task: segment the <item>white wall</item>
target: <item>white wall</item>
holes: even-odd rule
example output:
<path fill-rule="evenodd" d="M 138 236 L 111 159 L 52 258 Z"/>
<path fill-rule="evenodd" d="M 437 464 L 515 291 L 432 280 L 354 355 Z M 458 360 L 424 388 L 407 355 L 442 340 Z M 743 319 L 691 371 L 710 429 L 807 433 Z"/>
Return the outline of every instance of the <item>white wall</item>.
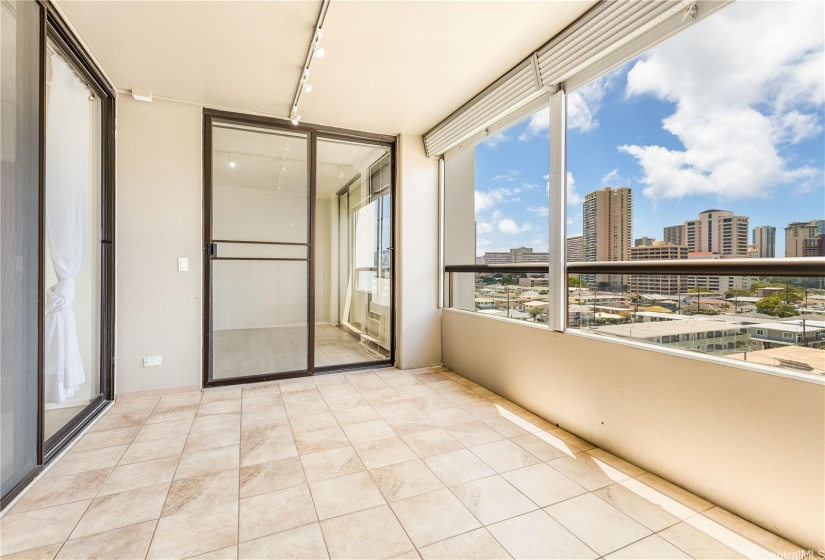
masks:
<path fill-rule="evenodd" d="M 137 102 L 122 94 L 117 101 L 117 163 L 116 260 L 117 280 L 116 303 L 116 389 L 119 394 L 147 390 L 199 386 L 201 377 L 202 257 L 201 108 L 196 106 L 158 101 L 150 103 Z M 143 369 L 143 356 L 163 355 L 163 366 Z M 189 272 L 177 272 L 177 257 L 189 257 Z"/>
<path fill-rule="evenodd" d="M 572 432 L 767 529 L 812 549 L 825 549 L 825 478 L 822 473 L 825 462 L 825 392 L 820 385 L 627 346 L 446 309 L 443 313 L 444 365 Z"/>
<path fill-rule="evenodd" d="M 214 293 L 212 322 L 214 331 L 278 327 L 307 326 L 307 263 L 299 261 L 223 261 L 213 262 L 212 288 Z M 305 186 L 291 191 L 268 188 L 231 187 L 224 185 L 214 189 L 213 203 L 213 239 L 260 240 L 304 243 L 308 242 L 307 229 L 308 198 Z M 307 248 L 302 246 L 240 245 L 218 244 L 218 255 L 228 257 L 251 256 L 289 258 L 307 258 Z"/>
<path fill-rule="evenodd" d="M 202 124 L 200 107 L 160 101 L 141 103 L 123 95 L 118 98 L 117 147 L 118 166 L 117 197 L 117 350 L 116 373 L 117 393 L 200 386 L 202 342 L 202 187 L 201 170 Z M 421 136 L 403 136 L 400 141 L 396 258 L 400 258 L 397 303 L 397 363 L 406 369 L 441 363 L 440 311 L 438 307 L 437 234 L 437 161 L 425 157 Z M 163 355 L 163 366 L 143 369 L 143 356 Z M 189 257 L 189 273 L 177 272 L 177 257 Z"/>
<path fill-rule="evenodd" d="M 400 259 L 398 268 L 400 275 L 397 285 L 397 365 L 404 369 L 434 365 L 441 362 L 441 331 L 440 310 L 438 306 L 438 161 L 426 157 L 421 136 L 401 135 L 399 141 L 399 171 L 397 189 L 397 230 L 396 257 Z"/>

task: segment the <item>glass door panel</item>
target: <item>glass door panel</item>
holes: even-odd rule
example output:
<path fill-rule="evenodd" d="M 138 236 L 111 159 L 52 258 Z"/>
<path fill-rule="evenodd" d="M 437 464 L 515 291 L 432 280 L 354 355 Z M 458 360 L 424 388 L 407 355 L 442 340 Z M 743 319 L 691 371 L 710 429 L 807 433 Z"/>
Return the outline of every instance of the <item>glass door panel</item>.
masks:
<path fill-rule="evenodd" d="M 353 365 L 390 359 L 392 340 L 392 248 L 391 167 L 389 150 L 385 146 L 319 138 L 317 147 L 315 245 L 315 366 L 321 368 Z"/>
<path fill-rule="evenodd" d="M 44 437 L 47 441 L 101 395 L 101 328 L 102 228 L 101 101 L 88 86 L 82 74 L 53 42 L 47 42 L 46 70 L 46 117 L 44 226 L 45 230 L 43 273 L 45 298 L 44 313 Z"/>
<path fill-rule="evenodd" d="M 38 299 L 38 189 L 39 175 L 38 154 L 40 121 L 38 117 L 40 50 L 40 6 L 28 1 L 10 2 L 3 0 L 0 4 L 0 156 L 0 498 L 6 498 L 36 467 L 38 460 Z"/>
<path fill-rule="evenodd" d="M 210 318 L 211 326 L 210 381 L 289 373 L 306 373 L 309 369 L 309 244 L 308 227 L 309 221 L 308 138 L 305 134 L 215 121 L 212 128 L 210 268 Z"/>

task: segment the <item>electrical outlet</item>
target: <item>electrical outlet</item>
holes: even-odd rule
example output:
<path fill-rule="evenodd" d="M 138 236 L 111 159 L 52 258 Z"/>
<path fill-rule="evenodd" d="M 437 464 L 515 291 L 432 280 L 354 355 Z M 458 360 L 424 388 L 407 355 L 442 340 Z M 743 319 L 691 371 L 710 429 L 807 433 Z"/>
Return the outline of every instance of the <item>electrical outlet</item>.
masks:
<path fill-rule="evenodd" d="M 144 367 L 153 367 L 162 365 L 162 356 L 151 356 L 143 358 L 143 363 Z"/>

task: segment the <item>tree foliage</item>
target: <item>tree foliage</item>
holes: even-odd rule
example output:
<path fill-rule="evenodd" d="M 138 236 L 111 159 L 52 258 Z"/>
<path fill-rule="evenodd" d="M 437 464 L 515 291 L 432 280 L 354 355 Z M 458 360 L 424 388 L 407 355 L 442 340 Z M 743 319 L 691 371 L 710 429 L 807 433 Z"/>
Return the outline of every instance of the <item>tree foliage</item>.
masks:
<path fill-rule="evenodd" d="M 767 297 L 766 297 L 759 300 L 756 304 L 757 311 L 761 313 L 782 318 L 799 315 L 799 311 L 792 305 L 785 302 L 784 294 L 779 294 Z"/>

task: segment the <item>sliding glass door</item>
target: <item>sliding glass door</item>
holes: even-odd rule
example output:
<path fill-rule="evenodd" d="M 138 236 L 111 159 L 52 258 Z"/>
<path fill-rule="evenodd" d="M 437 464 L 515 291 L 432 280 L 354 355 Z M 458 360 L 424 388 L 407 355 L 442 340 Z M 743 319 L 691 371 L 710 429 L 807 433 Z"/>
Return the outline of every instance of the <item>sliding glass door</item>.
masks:
<path fill-rule="evenodd" d="M 216 385 L 310 375 L 317 372 L 393 363 L 393 271 L 392 141 L 359 141 L 344 137 L 325 137 L 315 128 L 289 126 L 266 119 L 206 111 L 204 134 L 205 244 L 204 385 Z"/>
<path fill-rule="evenodd" d="M 334 368 L 391 359 L 393 317 L 392 298 L 393 276 L 391 155 L 387 146 L 331 139 L 319 139 L 317 168 L 316 269 L 315 365 L 319 368 Z"/>
<path fill-rule="evenodd" d="M 40 49 L 39 34 L 40 10 L 37 4 L 25 1 L 11 2 L 3 0 L 0 4 L 0 99 L 0 212 L 0 419 L 0 495 L 4 498 L 33 474 L 39 462 L 38 449 L 38 240 L 39 130 L 38 105 Z"/>
<path fill-rule="evenodd" d="M 102 174 L 101 101 L 79 69 L 53 40 L 47 42 L 46 71 L 46 134 L 45 161 L 43 290 L 46 296 L 43 314 L 44 336 L 44 439 L 48 442 L 91 404 L 101 398 L 101 357 L 102 247 L 104 239 L 102 227 Z"/>
<path fill-rule="evenodd" d="M 1 0 L 0 5 L 0 106 L 1 151 L 0 184 L 0 448 L 0 506 L 6 505 L 101 412 L 113 395 L 114 321 L 114 89 L 50 3 Z"/>
<path fill-rule="evenodd" d="M 298 374 L 307 372 L 309 365 L 309 315 L 308 292 L 309 264 L 309 144 L 307 135 L 264 127 L 254 127 L 215 120 L 211 132 L 211 193 L 209 261 L 211 289 L 210 307 L 212 362 L 211 381 L 287 373 Z"/>

